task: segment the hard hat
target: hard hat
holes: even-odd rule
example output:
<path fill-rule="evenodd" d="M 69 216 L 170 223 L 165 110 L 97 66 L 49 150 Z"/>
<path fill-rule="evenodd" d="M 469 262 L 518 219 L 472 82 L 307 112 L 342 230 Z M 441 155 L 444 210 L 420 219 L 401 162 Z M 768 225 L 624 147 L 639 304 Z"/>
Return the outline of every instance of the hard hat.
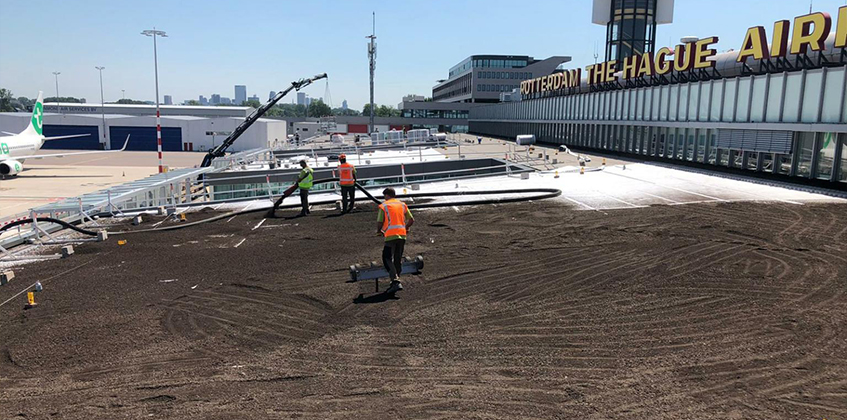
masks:
<path fill-rule="evenodd" d="M 346 159 L 346 154 L 340 154 L 339 157 L 339 159 Z"/>

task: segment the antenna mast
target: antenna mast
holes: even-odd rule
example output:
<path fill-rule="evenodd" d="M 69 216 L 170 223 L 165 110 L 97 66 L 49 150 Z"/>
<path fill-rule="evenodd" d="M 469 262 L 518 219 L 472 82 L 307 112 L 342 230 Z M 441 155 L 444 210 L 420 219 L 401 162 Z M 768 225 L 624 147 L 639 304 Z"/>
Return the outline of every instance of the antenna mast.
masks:
<path fill-rule="evenodd" d="M 376 51 L 375 38 L 376 40 L 375 31 L 375 12 L 373 12 L 372 20 L 373 19 L 372 35 L 365 37 L 371 40 L 368 46 L 370 81 L 370 105 L 369 134 L 374 132 L 374 117 L 375 113 L 374 106 L 374 77 L 375 67 Z"/>

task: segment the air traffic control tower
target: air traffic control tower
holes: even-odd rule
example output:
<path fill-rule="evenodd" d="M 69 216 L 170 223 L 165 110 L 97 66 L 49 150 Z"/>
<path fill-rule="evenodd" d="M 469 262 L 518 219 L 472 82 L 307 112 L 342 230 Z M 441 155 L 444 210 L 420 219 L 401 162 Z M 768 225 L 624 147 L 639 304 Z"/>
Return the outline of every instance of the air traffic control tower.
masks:
<path fill-rule="evenodd" d="M 656 25 L 672 23 L 674 0 L 594 0 L 593 4 L 592 23 L 606 26 L 605 61 L 616 60 L 620 63 L 625 58 L 635 54 L 639 55 L 647 52 L 654 53 Z"/>

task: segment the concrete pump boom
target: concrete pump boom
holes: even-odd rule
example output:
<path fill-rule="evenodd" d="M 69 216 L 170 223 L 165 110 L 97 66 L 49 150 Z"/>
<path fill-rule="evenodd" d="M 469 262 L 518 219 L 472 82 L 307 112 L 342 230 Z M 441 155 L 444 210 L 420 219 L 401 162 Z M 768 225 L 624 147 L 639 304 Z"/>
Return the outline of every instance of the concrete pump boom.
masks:
<path fill-rule="evenodd" d="M 201 168 L 210 166 L 214 158 L 224 156 L 227 150 L 250 126 L 267 112 L 272 107 L 292 90 L 299 90 L 318 80 L 327 78 L 327 73 L 322 73 L 306 79 L 301 79 L 292 83 L 288 88 L 283 91 L 278 93 L 266 103 L 257 109 L 252 113 L 219 145 L 210 150 L 204 158 L 201 164 Z"/>

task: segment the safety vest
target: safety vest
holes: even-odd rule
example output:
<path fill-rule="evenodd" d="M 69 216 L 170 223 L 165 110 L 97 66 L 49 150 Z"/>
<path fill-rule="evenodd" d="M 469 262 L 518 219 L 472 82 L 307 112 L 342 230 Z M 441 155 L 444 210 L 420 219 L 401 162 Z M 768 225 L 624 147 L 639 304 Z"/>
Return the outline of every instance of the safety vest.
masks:
<path fill-rule="evenodd" d="M 301 177 L 306 171 L 307 175 L 303 180 L 298 183 L 298 187 L 302 189 L 310 189 L 313 185 L 313 169 L 307 166 L 299 173 Z"/>
<path fill-rule="evenodd" d="M 406 234 L 406 213 L 408 212 L 408 208 L 406 204 L 395 199 L 390 199 L 379 205 L 380 210 L 384 212 L 384 219 L 382 228 L 385 237 L 398 236 L 396 235 L 405 236 Z"/>
<path fill-rule="evenodd" d="M 339 173 L 339 184 L 343 186 L 351 186 L 355 185 L 354 172 L 354 167 L 351 163 L 345 163 L 338 165 Z"/>

